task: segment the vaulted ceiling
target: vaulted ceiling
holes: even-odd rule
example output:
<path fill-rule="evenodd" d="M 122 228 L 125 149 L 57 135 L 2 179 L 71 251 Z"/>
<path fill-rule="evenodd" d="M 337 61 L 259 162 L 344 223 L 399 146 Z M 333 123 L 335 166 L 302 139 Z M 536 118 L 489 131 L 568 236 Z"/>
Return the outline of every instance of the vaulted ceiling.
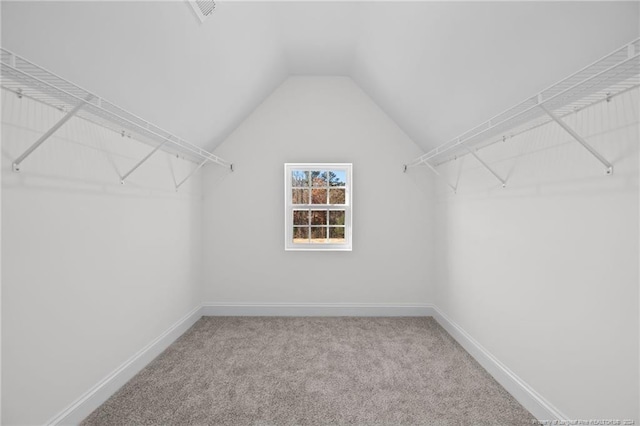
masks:
<path fill-rule="evenodd" d="M 214 15 L 201 25 L 186 1 L 103 2 L 2 2 L 2 46 L 52 71 L 150 121 L 204 148 L 214 149 L 289 75 L 349 75 L 424 150 L 435 147 L 537 92 L 640 35 L 640 2 L 263 2 L 219 1 Z"/>

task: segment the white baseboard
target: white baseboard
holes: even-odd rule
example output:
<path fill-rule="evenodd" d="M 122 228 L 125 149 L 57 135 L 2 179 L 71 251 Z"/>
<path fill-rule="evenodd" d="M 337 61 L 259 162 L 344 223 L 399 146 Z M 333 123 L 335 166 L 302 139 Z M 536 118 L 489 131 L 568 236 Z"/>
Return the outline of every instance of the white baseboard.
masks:
<path fill-rule="evenodd" d="M 429 304 L 382 304 L 360 303 L 275 303 L 268 304 L 260 303 L 205 303 L 203 307 L 202 316 L 326 316 L 383 317 L 406 316 L 433 316 L 433 307 Z"/>
<path fill-rule="evenodd" d="M 121 387 L 192 326 L 196 321 L 202 317 L 202 307 L 198 306 L 178 321 L 158 337 L 143 348 L 65 409 L 49 421 L 46 425 L 77 425 L 111 396 Z"/>
<path fill-rule="evenodd" d="M 328 304 L 280 303 L 270 304 L 248 303 L 208 303 L 194 309 L 124 363 L 47 423 L 47 425 L 77 425 L 193 325 L 201 316 L 349 316 L 368 317 L 431 316 L 517 400 L 539 420 L 568 420 L 568 418 L 521 379 L 434 305 L 428 304 L 344 304 L 338 303 Z"/>
<path fill-rule="evenodd" d="M 497 382 L 502 386 L 521 404 L 539 420 L 557 420 L 566 421 L 570 419 L 561 412 L 526 383 L 501 362 L 465 331 L 437 308 L 433 306 L 433 316 L 440 325 L 486 370 L 490 373 Z"/>

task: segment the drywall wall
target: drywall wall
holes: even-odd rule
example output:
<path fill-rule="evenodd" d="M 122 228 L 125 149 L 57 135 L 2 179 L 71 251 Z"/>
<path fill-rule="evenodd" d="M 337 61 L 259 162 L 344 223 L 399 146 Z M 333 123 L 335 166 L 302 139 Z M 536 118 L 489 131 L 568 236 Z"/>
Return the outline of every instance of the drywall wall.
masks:
<path fill-rule="evenodd" d="M 150 147 L 78 119 L 72 119 L 22 163 L 21 174 L 11 172 L 11 162 L 62 116 L 62 112 L 2 90 L 2 335 L 3 341 L 2 424 L 44 424 L 198 305 L 201 299 L 201 179 L 196 176 L 176 193 L 173 184 L 188 173 L 193 164 L 159 152 L 133 174 L 126 185 L 120 185 L 119 177 L 150 151 Z"/>
<path fill-rule="evenodd" d="M 432 182 L 427 174 L 404 174 L 402 164 L 420 154 L 419 149 L 349 77 L 290 77 L 215 151 L 218 155 L 234 159 L 235 172 L 227 175 L 216 169 L 207 170 L 204 177 L 204 225 L 205 303 L 431 303 L 430 281 L 432 244 L 431 233 L 431 213 Z M 288 162 L 353 162 L 353 252 L 284 252 L 284 166 Z"/>
<path fill-rule="evenodd" d="M 615 165 L 614 175 L 605 177 L 602 165 L 556 124 L 551 124 L 481 150 L 479 154 L 500 174 L 508 178 L 508 187 L 502 190 L 500 183 L 472 157 L 466 156 L 441 167 L 451 182 L 459 181 L 457 196 L 445 186 L 437 185 L 437 306 L 495 356 L 570 419 L 638 419 L 638 299 L 638 217 L 638 114 L 639 96 L 636 90 L 567 117 L 566 121 Z"/>

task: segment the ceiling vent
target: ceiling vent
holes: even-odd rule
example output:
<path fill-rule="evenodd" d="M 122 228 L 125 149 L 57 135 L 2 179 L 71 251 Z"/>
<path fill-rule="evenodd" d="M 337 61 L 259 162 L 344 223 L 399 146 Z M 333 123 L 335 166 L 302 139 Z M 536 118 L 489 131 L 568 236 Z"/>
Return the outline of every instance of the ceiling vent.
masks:
<path fill-rule="evenodd" d="M 204 22 L 206 18 L 207 18 L 212 14 L 215 9 L 215 2 L 212 0 L 188 0 L 189 5 L 190 4 L 198 18 L 199 18 L 200 22 Z"/>

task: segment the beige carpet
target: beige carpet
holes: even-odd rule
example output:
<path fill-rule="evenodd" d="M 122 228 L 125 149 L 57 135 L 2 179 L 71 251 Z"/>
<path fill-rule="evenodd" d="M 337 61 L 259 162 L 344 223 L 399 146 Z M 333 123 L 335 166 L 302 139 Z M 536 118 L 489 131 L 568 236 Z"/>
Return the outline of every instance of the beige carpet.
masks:
<path fill-rule="evenodd" d="M 484 370 L 431 318 L 357 318 L 203 317 L 186 333 L 86 419 L 82 425 L 411 425 L 531 425 L 533 417 Z"/>

